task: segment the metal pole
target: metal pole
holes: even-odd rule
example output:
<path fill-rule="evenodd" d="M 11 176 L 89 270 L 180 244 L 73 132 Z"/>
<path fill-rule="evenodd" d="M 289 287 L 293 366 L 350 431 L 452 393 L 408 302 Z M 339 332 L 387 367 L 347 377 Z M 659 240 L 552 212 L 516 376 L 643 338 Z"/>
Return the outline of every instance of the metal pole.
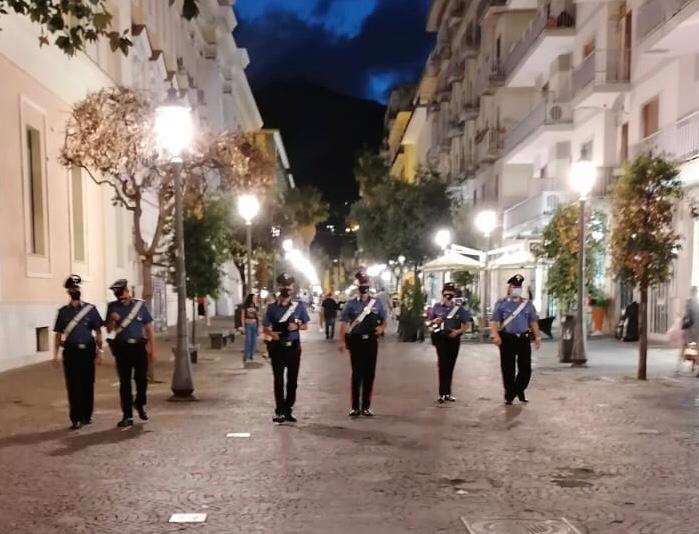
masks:
<path fill-rule="evenodd" d="M 174 162 L 172 167 L 174 175 L 175 201 L 175 227 L 177 248 L 176 261 L 177 311 L 177 343 L 175 351 L 175 361 L 171 389 L 175 398 L 180 399 L 190 399 L 194 390 L 192 377 L 187 335 L 186 294 L 186 280 L 183 217 L 181 174 L 182 162 Z"/>
<path fill-rule="evenodd" d="M 578 288 L 576 318 L 574 334 L 574 341 L 572 355 L 572 366 L 584 366 L 587 360 L 586 355 L 586 346 L 584 316 L 585 278 L 584 274 L 585 256 L 585 198 L 580 198 L 580 216 L 579 225 L 580 247 L 578 262 Z"/>
<path fill-rule="evenodd" d="M 482 309 L 482 317 L 483 327 L 482 338 L 485 339 L 489 336 L 489 329 L 487 308 L 489 299 L 490 287 L 490 274 L 488 269 L 489 265 L 489 255 L 488 253 L 491 247 L 491 242 L 492 240 L 490 232 L 487 236 L 487 248 L 485 256 L 484 269 L 484 277 L 482 296 L 482 301 L 481 305 Z"/>
<path fill-rule="evenodd" d="M 252 250 L 251 221 L 246 221 L 246 229 L 247 251 L 247 263 L 246 286 L 247 288 L 245 297 L 252 292 L 253 285 L 252 282 Z"/>

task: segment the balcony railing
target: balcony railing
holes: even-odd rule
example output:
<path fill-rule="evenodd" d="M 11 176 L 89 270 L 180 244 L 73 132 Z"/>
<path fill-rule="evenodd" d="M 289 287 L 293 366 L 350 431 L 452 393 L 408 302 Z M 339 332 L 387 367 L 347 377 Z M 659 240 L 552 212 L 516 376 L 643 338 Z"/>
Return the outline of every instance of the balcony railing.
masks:
<path fill-rule="evenodd" d="M 465 62 L 463 58 L 461 59 L 452 59 L 449 65 L 447 73 L 447 83 L 450 84 L 463 80 L 465 72 Z"/>
<path fill-rule="evenodd" d="M 575 27 L 575 12 L 574 3 L 557 13 L 548 14 L 542 10 L 532 22 L 523 36 L 512 48 L 505 63 L 505 70 L 508 76 L 513 72 L 545 30 L 566 29 Z"/>
<path fill-rule="evenodd" d="M 503 85 L 505 77 L 504 66 L 501 61 L 495 60 L 488 64 L 482 65 L 478 71 L 475 84 L 476 94 L 479 96 L 483 94 L 492 94 L 496 85 Z"/>
<path fill-rule="evenodd" d="M 518 145 L 540 127 L 545 125 L 572 124 L 573 120 L 573 110 L 571 104 L 556 101 L 554 98 L 549 97 L 536 106 L 529 115 L 512 127 L 507 133 L 505 137 L 505 151 L 508 152 Z"/>
<path fill-rule="evenodd" d="M 464 102 L 460 111 L 460 119 L 463 121 L 473 120 L 478 116 L 479 112 L 479 98 L 467 98 Z"/>
<path fill-rule="evenodd" d="M 637 24 L 637 35 L 638 43 L 642 41 L 657 28 L 678 14 L 692 0 L 649 0 L 638 9 Z"/>
<path fill-rule="evenodd" d="M 574 93 L 577 93 L 591 84 L 596 85 L 604 85 L 627 84 L 630 78 L 629 61 L 630 56 L 629 51 L 615 50 L 595 50 L 576 68 L 573 74 L 573 87 Z"/>
<path fill-rule="evenodd" d="M 598 167 L 598 174 L 593 188 L 590 194 L 593 197 L 601 198 L 612 197 L 618 177 L 615 173 L 615 167 Z"/>
<path fill-rule="evenodd" d="M 507 0 L 480 0 L 478 5 L 476 18 L 479 22 L 482 19 L 488 9 L 491 7 L 505 6 L 507 4 Z"/>
<path fill-rule="evenodd" d="M 499 158 L 504 147 L 504 133 L 502 129 L 493 129 L 491 128 L 482 134 L 481 140 L 477 142 L 476 151 L 478 163 L 491 163 Z"/>
<path fill-rule="evenodd" d="M 545 191 L 535 195 L 504 211 L 503 216 L 503 228 L 506 233 L 511 230 L 530 222 L 540 222 L 542 227 L 552 215 L 553 215 L 560 205 L 566 201 L 566 194 L 558 191 Z"/>
<path fill-rule="evenodd" d="M 693 113 L 683 118 L 673 125 L 662 129 L 638 143 L 632 149 L 632 155 L 635 156 L 643 152 L 651 151 L 657 154 L 664 154 L 680 162 L 683 162 L 699 156 L 699 109 Z"/>

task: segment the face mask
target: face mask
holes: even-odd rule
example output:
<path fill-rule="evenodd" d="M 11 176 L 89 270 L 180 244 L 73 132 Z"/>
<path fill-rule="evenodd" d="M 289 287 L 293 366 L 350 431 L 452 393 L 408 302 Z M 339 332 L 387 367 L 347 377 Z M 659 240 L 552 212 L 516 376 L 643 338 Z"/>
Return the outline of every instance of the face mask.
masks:
<path fill-rule="evenodd" d="M 369 293 L 370 287 L 371 286 L 359 286 L 359 293 L 363 295 Z"/>
<path fill-rule="evenodd" d="M 281 288 L 279 292 L 279 293 L 282 298 L 286 298 L 290 296 L 291 292 L 289 288 Z"/>
<path fill-rule="evenodd" d="M 68 293 L 73 301 L 79 301 L 81 297 L 81 291 L 79 290 L 70 290 Z"/>
<path fill-rule="evenodd" d="M 445 294 L 444 297 L 447 301 L 451 301 L 454 297 L 454 295 L 450 294 Z"/>
<path fill-rule="evenodd" d="M 520 287 L 518 288 L 512 288 L 511 292 L 511 296 L 516 297 L 522 297 L 523 293 L 523 289 Z"/>

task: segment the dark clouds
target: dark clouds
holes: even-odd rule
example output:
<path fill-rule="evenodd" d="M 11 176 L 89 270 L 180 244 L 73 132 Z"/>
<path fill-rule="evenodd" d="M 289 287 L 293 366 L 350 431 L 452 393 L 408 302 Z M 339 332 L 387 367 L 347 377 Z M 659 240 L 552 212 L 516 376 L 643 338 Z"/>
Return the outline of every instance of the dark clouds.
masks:
<path fill-rule="evenodd" d="M 418 79 L 434 37 L 425 32 L 425 23 L 429 0 L 378 0 L 375 9 L 364 18 L 358 33 L 350 37 L 335 31 L 317 17 L 329 15 L 340 0 L 318 0 L 313 11 L 313 17 L 292 12 L 274 5 L 261 16 L 245 19 L 244 0 L 238 3 L 240 23 L 236 33 L 237 42 L 248 49 L 251 60 L 247 73 L 254 86 L 259 88 L 272 81 L 299 78 L 318 83 L 342 93 L 384 100 L 391 85 Z"/>

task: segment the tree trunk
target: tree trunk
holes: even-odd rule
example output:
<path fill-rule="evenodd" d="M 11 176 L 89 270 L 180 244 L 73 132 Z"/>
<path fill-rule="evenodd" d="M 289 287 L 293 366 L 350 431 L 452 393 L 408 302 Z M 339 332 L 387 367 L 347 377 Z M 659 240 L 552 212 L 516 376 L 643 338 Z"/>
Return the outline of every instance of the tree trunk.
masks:
<path fill-rule="evenodd" d="M 152 259 L 148 258 L 142 260 L 141 267 L 142 271 L 142 275 L 143 289 L 141 297 L 148 305 L 152 307 L 153 287 L 152 272 L 153 264 Z"/>
<path fill-rule="evenodd" d="M 197 301 L 196 297 L 192 297 L 192 308 L 193 312 L 192 317 L 192 322 L 191 341 L 192 345 L 196 345 L 196 331 L 197 309 Z"/>
<path fill-rule="evenodd" d="M 639 330 L 639 348 L 638 367 L 637 378 L 640 380 L 647 380 L 647 357 L 648 335 L 648 287 L 641 287 L 641 300 L 640 307 Z"/>

